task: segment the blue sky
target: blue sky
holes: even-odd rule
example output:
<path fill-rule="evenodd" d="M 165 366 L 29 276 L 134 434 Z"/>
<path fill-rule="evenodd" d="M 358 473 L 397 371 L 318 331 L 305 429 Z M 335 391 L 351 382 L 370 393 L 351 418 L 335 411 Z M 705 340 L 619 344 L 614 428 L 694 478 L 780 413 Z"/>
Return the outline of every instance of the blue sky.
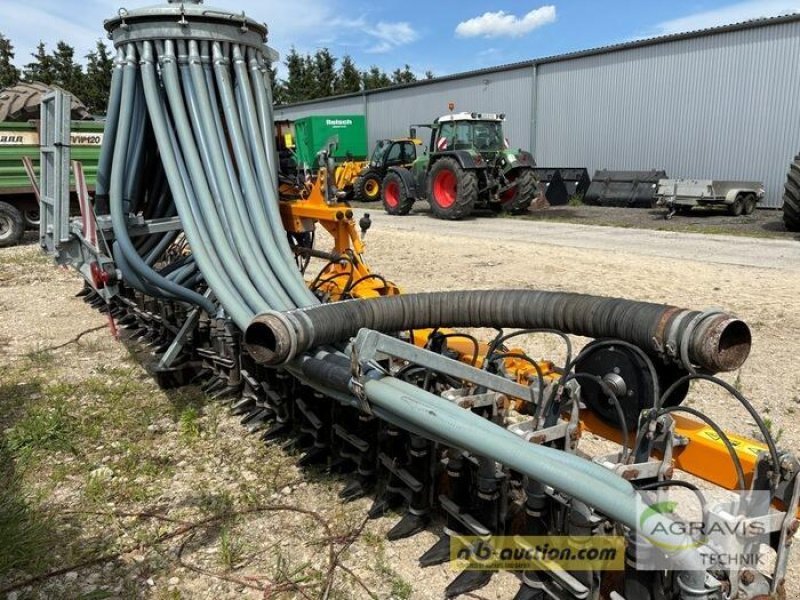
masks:
<path fill-rule="evenodd" d="M 304 53 L 326 46 L 338 57 L 350 53 L 362 69 L 374 64 L 388 71 L 407 63 L 419 74 L 429 70 L 441 75 L 654 36 L 800 11 L 800 0 L 669 0 L 547 0 L 543 1 L 501 0 L 481 2 L 470 0 L 379 2 L 360 0 L 209 0 L 206 4 L 241 12 L 270 25 L 270 44 L 284 56 L 292 45 Z M 0 0 L 0 32 L 13 40 L 17 50 L 16 65 L 23 66 L 40 39 L 50 46 L 62 39 L 74 46 L 81 57 L 92 48 L 96 39 L 104 36 L 102 21 L 114 15 L 122 3 L 128 9 L 155 4 L 148 0 L 83 0 L 79 2 L 60 0 Z"/>

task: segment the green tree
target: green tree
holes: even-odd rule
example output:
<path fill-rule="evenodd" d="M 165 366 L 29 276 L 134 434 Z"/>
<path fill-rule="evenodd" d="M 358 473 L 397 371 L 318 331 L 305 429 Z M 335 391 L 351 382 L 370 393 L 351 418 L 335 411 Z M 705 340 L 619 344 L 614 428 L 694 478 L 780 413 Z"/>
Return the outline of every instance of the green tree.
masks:
<path fill-rule="evenodd" d="M 334 95 L 337 75 L 336 66 L 337 59 L 333 56 L 327 48 L 317 50 L 313 58 L 313 75 L 312 79 L 314 84 L 312 90 L 312 98 L 328 97 Z"/>
<path fill-rule="evenodd" d="M 405 64 L 403 69 L 395 69 L 392 75 L 392 83 L 396 85 L 412 83 L 417 81 L 417 77 L 411 70 L 410 65 Z"/>
<path fill-rule="evenodd" d="M 28 81 L 39 81 L 45 84 L 51 84 L 55 82 L 55 70 L 52 57 L 47 53 L 45 43 L 39 42 L 36 52 L 31 55 L 35 60 L 24 67 L 23 74 L 24 79 Z"/>
<path fill-rule="evenodd" d="M 277 68 L 274 64 L 268 63 L 267 67 L 270 80 L 272 95 L 274 104 L 282 104 L 286 102 L 285 97 L 285 91 L 283 83 L 278 77 Z"/>
<path fill-rule="evenodd" d="M 13 61 L 15 55 L 12 42 L 0 32 L 0 89 L 15 85 L 19 79 L 19 70 L 14 66 Z"/>
<path fill-rule="evenodd" d="M 424 76 L 425 80 L 430 80 L 434 79 L 435 75 L 434 74 L 431 70 L 427 70 Z"/>
<path fill-rule="evenodd" d="M 84 74 L 80 64 L 75 61 L 75 51 L 73 47 L 60 40 L 52 56 L 53 68 L 55 79 L 53 83 L 58 85 L 82 99 L 84 79 Z"/>
<path fill-rule="evenodd" d="M 334 90 L 336 94 L 343 94 L 360 92 L 362 83 L 361 76 L 353 60 L 349 55 L 345 55 L 342 59 L 340 68 L 337 76 Z"/>
<path fill-rule="evenodd" d="M 310 57 L 301 55 L 293 46 L 285 58 L 285 64 L 287 68 L 287 77 L 284 84 L 285 96 L 286 101 L 290 103 L 299 102 L 313 98 L 313 67 Z"/>
<path fill-rule="evenodd" d="M 377 89 L 390 86 L 392 82 L 388 75 L 376 66 L 372 66 L 369 70 L 362 73 L 363 86 L 365 90 Z"/>
<path fill-rule="evenodd" d="M 80 96 L 86 105 L 90 112 L 97 114 L 106 114 L 114 61 L 107 47 L 102 41 L 98 40 L 94 51 L 87 54 L 87 65 L 83 88 L 80 92 Z M 79 95 L 78 90 L 72 90 L 74 94 Z"/>

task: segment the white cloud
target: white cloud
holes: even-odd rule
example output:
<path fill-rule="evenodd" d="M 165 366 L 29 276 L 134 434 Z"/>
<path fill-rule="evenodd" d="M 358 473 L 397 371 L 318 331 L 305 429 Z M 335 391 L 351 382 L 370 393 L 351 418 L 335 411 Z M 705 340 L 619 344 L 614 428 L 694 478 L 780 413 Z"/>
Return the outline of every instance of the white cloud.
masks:
<path fill-rule="evenodd" d="M 370 47 L 367 51 L 373 53 L 382 53 L 387 52 L 399 46 L 408 44 L 417 40 L 419 36 L 409 23 L 405 22 L 388 23 L 386 22 L 379 22 L 376 26 L 362 28 L 362 32 L 376 38 L 377 42 L 374 46 Z"/>
<path fill-rule="evenodd" d="M 532 10 L 521 17 L 501 11 L 493 12 L 487 12 L 480 16 L 459 23 L 456 28 L 456 35 L 460 37 L 476 37 L 481 36 L 489 38 L 496 37 L 519 37 L 525 35 L 538 28 L 556 21 L 556 7 L 552 5 L 547 5 Z"/>
<path fill-rule="evenodd" d="M 800 12 L 800 0 L 748 0 L 717 9 L 692 14 L 658 24 L 650 34 L 655 35 L 665 35 L 708 28 L 756 19 Z"/>

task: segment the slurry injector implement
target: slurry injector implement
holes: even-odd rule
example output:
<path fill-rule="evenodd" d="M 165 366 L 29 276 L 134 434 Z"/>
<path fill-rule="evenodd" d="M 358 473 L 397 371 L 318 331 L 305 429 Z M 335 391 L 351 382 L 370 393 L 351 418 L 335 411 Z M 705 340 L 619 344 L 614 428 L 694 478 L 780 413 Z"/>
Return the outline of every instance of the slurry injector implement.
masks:
<path fill-rule="evenodd" d="M 83 213 L 69 221 L 69 115 L 65 95 L 53 93 L 43 101 L 41 245 L 59 263 L 72 265 L 86 278 L 82 296 L 123 330 L 125 339 L 153 350 L 151 370 L 164 387 L 199 382 L 212 399 L 226 399 L 247 428 L 269 440 L 289 437 L 302 452 L 300 461 L 350 475 L 341 499 L 373 497 L 372 518 L 398 510 L 403 515 L 387 534 L 391 540 L 411 536 L 433 524 L 444 524 L 442 538 L 420 557 L 421 568 L 459 558 L 465 566 L 443 593 L 451 597 L 484 587 L 498 569 L 514 570 L 520 581 L 517 599 L 682 599 L 764 598 L 782 595 L 789 549 L 797 524 L 799 461 L 777 447 L 765 422 L 739 392 L 713 375 L 738 369 L 751 350 L 748 325 L 729 313 L 557 292 L 506 290 L 402 294 L 391 281 L 369 270 L 353 213 L 334 184 L 329 149 L 320 150 L 318 175 L 311 181 L 278 180 L 268 64 L 277 57 L 266 45 L 267 27 L 241 14 L 207 8 L 196 1 L 120 12 L 105 24 L 118 51 L 94 201 L 84 192 L 80 163 L 73 163 Z M 693 379 L 722 386 L 761 431 L 762 442 L 724 433 L 705 413 L 681 404 Z M 577 544 L 590 559 L 603 538 L 617 539 L 620 554 L 615 568 L 595 562 L 571 563 L 569 552 L 539 552 L 534 540 L 545 536 L 550 547 Z M 561 337 L 567 351 L 564 365 L 534 360 L 512 342 L 534 333 Z M 675 503 L 659 501 L 680 486 L 700 497 L 700 515 L 684 516 Z M 524 562 L 480 563 L 504 543 Z M 485 342 L 454 328 L 495 328 L 498 334 Z M 575 354 L 570 334 L 595 339 Z M 603 448 L 583 442 L 586 431 L 607 439 Z M 724 497 L 703 501 L 702 480 Z M 325 265 L 316 277 L 304 277 L 312 259 Z"/>

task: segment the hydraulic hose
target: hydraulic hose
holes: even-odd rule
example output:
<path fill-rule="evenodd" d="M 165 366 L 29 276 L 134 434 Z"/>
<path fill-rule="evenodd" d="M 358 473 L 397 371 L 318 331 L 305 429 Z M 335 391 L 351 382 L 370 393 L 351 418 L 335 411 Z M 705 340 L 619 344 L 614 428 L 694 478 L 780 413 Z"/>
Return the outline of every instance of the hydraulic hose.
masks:
<path fill-rule="evenodd" d="M 125 153 L 127 147 L 131 124 L 130 104 L 134 94 L 136 77 L 135 51 L 131 45 L 127 53 L 121 93 L 120 124 L 115 144 L 114 157 L 111 175 L 111 211 L 113 231 L 120 251 L 124 256 L 131 269 L 154 286 L 163 290 L 182 300 L 198 305 L 213 314 L 215 306 L 200 294 L 176 284 L 161 276 L 145 263 L 134 247 L 128 234 L 123 205 L 124 170 L 127 165 Z"/>
<path fill-rule="evenodd" d="M 505 328 L 547 328 L 592 338 L 615 338 L 634 344 L 652 355 L 678 361 L 677 348 L 687 348 L 690 361 L 712 373 L 738 369 L 750 353 L 751 332 L 744 322 L 729 314 L 692 311 L 666 305 L 571 293 L 524 290 L 480 290 L 401 295 L 362 300 L 353 300 L 299 309 L 282 314 L 268 313 L 257 316 L 245 330 L 245 343 L 252 356 L 262 364 L 278 365 L 309 349 L 350 339 L 362 328 L 374 329 L 384 333 L 436 327 Z"/>
<path fill-rule="evenodd" d="M 110 88 L 109 102 L 104 130 L 104 136 L 98 164 L 96 187 L 96 198 L 107 200 L 110 187 L 111 169 L 119 120 L 122 91 L 123 70 L 125 63 L 125 55 L 123 49 L 119 47 L 114 63 Z"/>

